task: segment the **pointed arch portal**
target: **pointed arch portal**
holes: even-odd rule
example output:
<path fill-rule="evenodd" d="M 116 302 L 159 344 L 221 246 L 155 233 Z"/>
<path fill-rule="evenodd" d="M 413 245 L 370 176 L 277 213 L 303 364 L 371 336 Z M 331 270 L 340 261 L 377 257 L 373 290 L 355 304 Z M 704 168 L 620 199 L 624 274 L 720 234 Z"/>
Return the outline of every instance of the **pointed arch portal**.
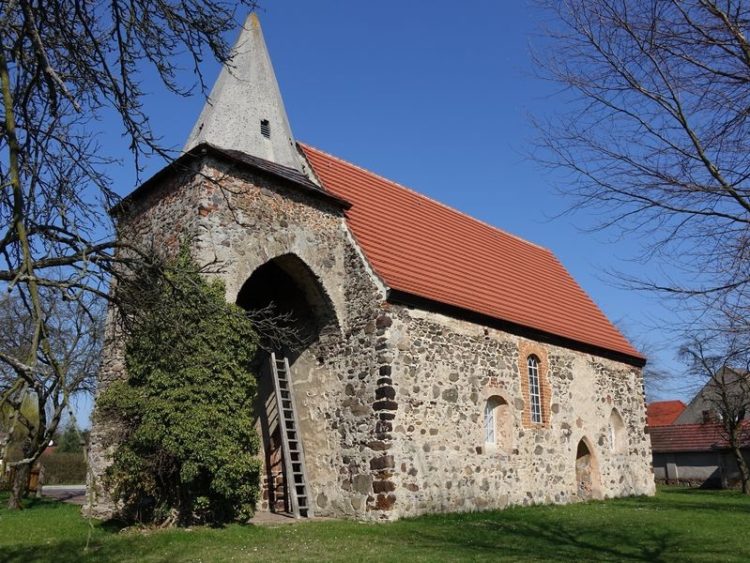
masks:
<path fill-rule="evenodd" d="M 592 450 L 587 440 L 584 438 L 579 441 L 577 447 L 575 465 L 576 493 L 579 499 L 584 500 L 589 500 L 601 497 L 601 484 L 598 466 Z"/>
<path fill-rule="evenodd" d="M 276 512 L 291 512 L 291 501 L 289 497 L 284 460 L 282 428 L 284 422 L 280 419 L 269 359 L 270 353 L 274 352 L 289 360 L 291 383 L 296 379 L 304 379 L 311 368 L 322 360 L 306 352 L 327 333 L 337 330 L 338 325 L 333 305 L 319 280 L 308 266 L 295 254 L 287 254 L 275 258 L 258 267 L 243 285 L 237 297 L 237 304 L 248 311 L 264 311 L 266 330 L 271 324 L 273 333 L 260 331 L 261 349 L 256 360 L 258 379 L 258 395 L 256 403 L 257 425 L 262 441 L 264 472 L 261 507 Z M 297 410 L 302 406 L 298 400 Z"/>

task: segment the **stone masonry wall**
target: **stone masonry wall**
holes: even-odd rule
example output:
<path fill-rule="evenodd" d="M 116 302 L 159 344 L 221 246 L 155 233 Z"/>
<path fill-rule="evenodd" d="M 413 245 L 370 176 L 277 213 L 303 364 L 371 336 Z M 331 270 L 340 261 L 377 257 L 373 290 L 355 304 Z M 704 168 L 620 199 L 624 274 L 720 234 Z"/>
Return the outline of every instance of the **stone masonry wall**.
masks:
<path fill-rule="evenodd" d="M 537 342 L 434 313 L 394 305 L 388 315 L 388 328 L 383 337 L 393 353 L 391 365 L 379 368 L 388 374 L 388 394 L 392 446 L 382 464 L 388 466 L 377 486 L 399 517 L 438 511 L 460 511 L 501 508 L 510 504 L 565 503 L 578 500 L 575 467 L 577 445 L 583 438 L 591 448 L 600 480 L 594 495 L 601 498 L 654 493 L 649 439 L 645 432 L 645 411 L 641 371 L 631 366 L 563 348 Z M 502 396 L 512 414 L 511 443 L 496 448 L 485 445 L 484 407 L 488 397 Z M 542 359 L 544 424 L 531 424 L 527 415 L 528 388 L 524 360 L 530 352 Z M 621 452 L 610 443 L 609 420 L 614 407 L 627 425 L 628 445 Z"/>
<path fill-rule="evenodd" d="M 372 407 L 375 402 L 378 358 L 383 353 L 378 348 L 378 324 L 385 293 L 371 274 L 349 235 L 341 211 L 308 195 L 278 185 L 254 174 L 240 173 L 219 162 L 209 161 L 203 173 L 214 181 L 204 182 L 200 207 L 204 210 L 199 229 L 201 235 L 195 242 L 198 261 L 213 264 L 226 283 L 228 301 L 235 301 L 243 284 L 258 267 L 279 256 L 294 254 L 308 266 L 331 302 L 338 323 L 307 348 L 291 367 L 292 377 L 313 507 L 316 515 L 377 519 L 383 516 L 372 494 L 371 459 L 378 453 L 377 420 Z"/>

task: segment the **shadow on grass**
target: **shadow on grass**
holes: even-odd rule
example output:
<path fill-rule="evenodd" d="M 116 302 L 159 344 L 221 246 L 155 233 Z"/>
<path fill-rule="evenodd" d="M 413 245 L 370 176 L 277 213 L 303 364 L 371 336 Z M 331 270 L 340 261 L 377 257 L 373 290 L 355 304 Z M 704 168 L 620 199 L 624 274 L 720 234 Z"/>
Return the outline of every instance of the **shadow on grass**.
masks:
<path fill-rule="evenodd" d="M 265 559 L 278 560 L 300 557 L 307 546 L 315 547 L 306 555 L 327 560 L 345 560 L 345 552 L 336 548 L 344 542 L 351 548 L 378 546 L 377 551 L 363 549 L 361 559 L 375 558 L 380 561 L 417 560 L 485 560 L 604 561 L 750 560 L 750 548 L 724 540 L 725 527 L 696 534 L 692 531 L 717 520 L 714 514 L 695 512 L 706 510 L 748 510 L 750 502 L 730 494 L 710 495 L 700 492 L 675 490 L 656 498 L 644 497 L 565 507 L 516 508 L 499 512 L 430 516 L 381 525 L 361 525 L 342 522 L 327 522 L 297 528 L 293 539 L 273 532 L 259 536 L 239 528 L 240 533 L 196 537 L 201 531 L 189 535 L 154 533 L 121 533 L 122 523 L 114 521 L 96 525 L 86 551 L 86 534 L 71 538 L 37 538 L 38 544 L 0 546 L 0 562 L 52 561 L 64 563 L 90 560 L 94 561 L 185 560 L 209 553 L 218 558 L 244 558 L 240 548 L 249 542 L 267 553 Z M 51 508 L 44 501 L 40 509 Z M 681 523 L 692 522 L 692 528 Z"/>
<path fill-rule="evenodd" d="M 72 563 L 89 560 L 94 561 L 135 561 L 144 558 L 159 556 L 155 559 L 167 561 L 171 559 L 170 554 L 161 543 L 152 544 L 139 537 L 122 538 L 112 541 L 109 537 L 103 544 L 100 536 L 87 547 L 85 542 L 70 540 L 57 542 L 49 544 L 24 547 L 5 547 L 0 554 L 0 563 L 23 563 L 39 562 Z M 178 553 L 184 556 L 184 550 Z"/>
<path fill-rule="evenodd" d="M 658 497 L 645 497 L 643 501 L 645 505 L 657 505 L 666 509 L 700 511 L 737 512 L 750 512 L 750 496 L 743 495 L 741 492 L 733 490 L 710 490 L 695 488 L 662 488 Z"/>
<path fill-rule="evenodd" d="M 585 560 L 608 561 L 641 561 L 658 562 L 682 543 L 678 535 L 656 530 L 634 533 L 618 533 L 598 527 L 567 526 L 556 523 L 535 523 L 519 521 L 507 522 L 490 521 L 483 522 L 483 530 L 479 533 L 454 533 L 442 531 L 416 532 L 413 536 L 415 547 L 442 554 L 446 559 L 495 559 L 557 561 Z M 475 525 L 470 527 L 477 531 Z"/>

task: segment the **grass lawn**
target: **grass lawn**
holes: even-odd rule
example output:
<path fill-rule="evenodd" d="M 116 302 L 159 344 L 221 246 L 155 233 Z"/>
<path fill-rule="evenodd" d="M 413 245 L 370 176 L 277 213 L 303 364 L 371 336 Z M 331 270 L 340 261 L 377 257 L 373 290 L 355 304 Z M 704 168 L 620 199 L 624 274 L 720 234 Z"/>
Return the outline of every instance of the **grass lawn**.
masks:
<path fill-rule="evenodd" d="M 361 561 L 512 560 L 533 561 L 750 561 L 750 499 L 735 492 L 664 488 L 653 498 L 632 498 L 565 506 L 540 506 L 481 513 L 430 516 L 379 525 L 343 521 L 307 522 L 270 528 L 234 525 L 219 529 L 183 529 L 160 531 L 121 530 L 80 518 L 78 507 L 47 500 L 30 502 L 29 508 L 13 514 L 4 508 L 8 497 L 0 494 L 0 561 L 197 561 L 288 560 Z"/>

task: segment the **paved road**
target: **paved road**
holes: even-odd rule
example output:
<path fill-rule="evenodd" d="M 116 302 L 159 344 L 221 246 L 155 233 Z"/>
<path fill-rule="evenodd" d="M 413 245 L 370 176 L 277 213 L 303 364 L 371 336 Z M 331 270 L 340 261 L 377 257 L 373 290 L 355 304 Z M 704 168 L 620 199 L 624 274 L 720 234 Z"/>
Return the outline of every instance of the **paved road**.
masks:
<path fill-rule="evenodd" d="M 43 496 L 52 498 L 73 504 L 82 505 L 85 503 L 86 495 L 86 485 L 47 485 L 42 488 L 42 492 Z"/>

